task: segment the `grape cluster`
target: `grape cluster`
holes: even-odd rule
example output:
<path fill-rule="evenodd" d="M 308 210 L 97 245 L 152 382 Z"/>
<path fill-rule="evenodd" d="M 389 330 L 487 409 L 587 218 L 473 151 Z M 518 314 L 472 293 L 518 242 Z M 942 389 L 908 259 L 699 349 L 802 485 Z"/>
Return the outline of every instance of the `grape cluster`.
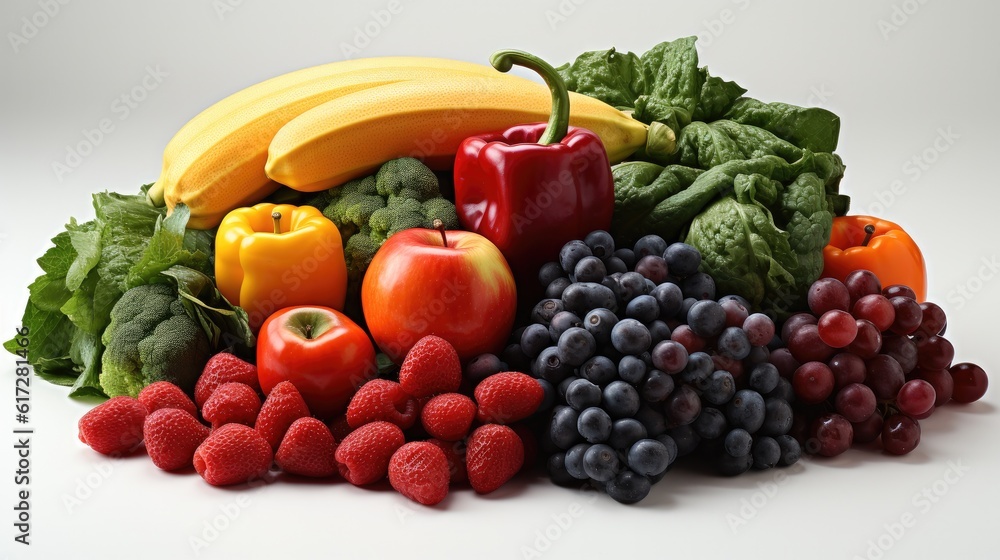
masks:
<path fill-rule="evenodd" d="M 694 247 L 681 243 L 669 244 L 655 234 L 641 238 L 633 248 L 617 248 L 608 232 L 598 231 L 563 246 L 558 260 L 541 267 L 539 277 L 546 295 L 531 311 L 531 324 L 517 330 L 502 359 L 511 364 L 523 364 L 549 392 L 552 411 L 545 433 L 550 454 L 547 466 L 553 481 L 567 486 L 589 481 L 621 503 L 635 503 L 644 498 L 677 458 L 699 449 L 707 450 L 723 473 L 737 474 L 747 470 L 794 463 L 801 453 L 799 443 L 788 434 L 793 422 L 791 383 L 769 361 L 769 345 L 775 338 L 775 325 L 766 315 L 748 312 L 749 303 L 734 295 L 717 300 L 714 279 L 698 270 L 702 257 Z"/>
<path fill-rule="evenodd" d="M 808 451 L 827 456 L 837 456 L 855 443 L 871 443 L 880 440 L 884 451 L 898 455 L 909 453 L 918 445 L 920 438 L 920 421 L 950 400 L 963 403 L 978 400 L 986 392 L 987 378 L 981 367 L 967 363 L 953 364 L 954 347 L 943 335 L 947 326 L 945 314 L 938 305 L 928 302 L 918 303 L 912 289 L 902 285 L 881 286 L 877 277 L 868 270 L 857 270 L 841 281 L 830 278 L 819 279 L 810 287 L 807 300 L 810 312 L 791 316 L 783 325 L 781 335 L 788 348 L 771 353 L 770 360 L 784 377 L 790 379 L 799 405 L 796 433 L 803 441 L 809 441 Z"/>

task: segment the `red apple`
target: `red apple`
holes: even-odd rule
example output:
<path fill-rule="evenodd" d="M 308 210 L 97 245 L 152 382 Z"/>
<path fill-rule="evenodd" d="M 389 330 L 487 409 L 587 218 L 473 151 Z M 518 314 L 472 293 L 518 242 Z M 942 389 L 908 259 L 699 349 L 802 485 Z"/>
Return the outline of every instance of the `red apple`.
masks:
<path fill-rule="evenodd" d="M 313 306 L 297 306 L 279 310 L 267 318 L 261 328 L 257 343 L 257 366 L 261 388 L 266 395 L 279 382 L 290 381 L 300 393 L 314 416 L 327 419 L 344 412 L 349 400 L 365 381 L 376 376 L 377 371 L 374 347 L 364 330 L 340 312 L 327 307 Z"/>
<path fill-rule="evenodd" d="M 396 233 L 386 241 L 373 258 L 364 278 L 361 293 L 364 316 L 372 336 L 379 348 L 398 364 L 417 341 L 427 335 L 435 335 L 445 339 L 454 346 L 463 362 L 483 353 L 500 353 L 511 332 L 517 305 L 515 282 L 511 270 L 499 249 L 483 236 L 467 231 L 444 231 L 443 226 L 440 230 L 415 228 Z"/>

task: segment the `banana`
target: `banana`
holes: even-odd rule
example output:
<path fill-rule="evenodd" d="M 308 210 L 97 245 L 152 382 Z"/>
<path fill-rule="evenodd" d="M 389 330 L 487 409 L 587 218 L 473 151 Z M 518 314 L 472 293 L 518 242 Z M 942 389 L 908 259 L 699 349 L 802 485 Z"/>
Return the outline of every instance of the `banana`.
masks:
<path fill-rule="evenodd" d="M 294 117 L 315 106 L 338 97 L 397 82 L 431 77 L 445 79 L 467 76 L 496 76 L 497 72 L 489 66 L 445 59 L 410 57 L 383 57 L 340 62 L 309 68 L 274 78 L 240 91 L 211 106 L 188 122 L 166 146 L 162 173 L 147 195 L 152 204 L 172 207 L 182 202 L 189 206 L 192 212 L 188 228 L 207 229 L 217 226 L 226 213 L 234 208 L 259 201 L 280 186 L 267 178 L 263 171 L 268 145 L 278 129 Z"/>
<path fill-rule="evenodd" d="M 381 164 L 396 157 L 413 156 L 435 163 L 450 165 L 461 141 L 472 135 L 497 131 L 519 124 L 546 121 L 551 111 L 551 94 L 545 86 L 526 79 L 504 79 L 506 75 L 496 74 L 492 77 L 432 78 L 388 84 L 338 98 L 306 111 L 283 126 L 271 141 L 265 168 L 267 177 L 299 191 L 313 192 L 329 188 L 374 171 Z M 570 124 L 589 129 L 601 137 L 612 163 L 622 160 L 647 144 L 647 126 L 597 99 L 570 93 Z"/>

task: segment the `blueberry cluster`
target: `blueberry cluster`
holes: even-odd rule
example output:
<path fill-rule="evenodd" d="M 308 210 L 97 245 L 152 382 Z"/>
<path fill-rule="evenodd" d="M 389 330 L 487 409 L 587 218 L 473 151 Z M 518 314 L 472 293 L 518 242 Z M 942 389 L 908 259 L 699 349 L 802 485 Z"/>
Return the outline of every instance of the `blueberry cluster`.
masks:
<path fill-rule="evenodd" d="M 574 486 L 589 481 L 621 503 L 636 503 L 647 496 L 652 485 L 660 480 L 677 457 L 701 450 L 727 475 L 796 462 L 801 452 L 797 441 L 787 434 L 792 424 L 792 386 L 768 360 L 775 338 L 775 324 L 766 315 L 748 312 L 749 303 L 735 295 L 716 300 L 716 286 L 711 276 L 698 271 L 702 256 L 690 244 L 666 242 L 655 234 L 641 238 L 633 248 L 617 248 L 608 232 L 594 231 L 581 241 L 571 241 L 562 247 L 558 262 L 549 262 L 540 269 L 539 278 L 546 296 L 532 308 L 530 324 L 514 332 L 514 339 L 503 355 L 506 362 L 526 366 L 548 392 L 551 412 L 542 440 L 550 453 L 546 466 L 555 483 Z"/>

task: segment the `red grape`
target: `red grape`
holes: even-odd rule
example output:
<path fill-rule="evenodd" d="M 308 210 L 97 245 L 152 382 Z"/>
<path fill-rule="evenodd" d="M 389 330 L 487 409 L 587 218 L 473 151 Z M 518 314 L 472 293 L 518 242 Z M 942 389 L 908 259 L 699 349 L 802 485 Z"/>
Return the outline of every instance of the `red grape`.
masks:
<path fill-rule="evenodd" d="M 860 319 L 865 319 L 871 322 L 881 331 L 887 331 L 893 325 L 895 318 L 895 311 L 890 301 L 880 294 L 872 294 L 860 298 L 852 307 L 852 313 L 855 318 Z"/>
<path fill-rule="evenodd" d="M 795 359 L 787 348 L 779 348 L 772 351 L 768 361 L 778 369 L 780 375 L 787 379 L 791 379 L 794 373 L 802 363 Z"/>
<path fill-rule="evenodd" d="M 681 343 L 671 340 L 666 340 L 658 343 L 653 349 L 651 353 L 651 359 L 654 367 L 670 375 L 677 374 L 684 370 L 687 364 L 689 355 L 685 348 Z"/>
<path fill-rule="evenodd" d="M 858 443 L 869 443 L 874 441 L 879 438 L 882 432 L 883 424 L 883 419 L 880 414 L 875 413 L 865 420 L 861 422 L 853 424 L 854 434 L 854 441 Z"/>
<path fill-rule="evenodd" d="M 755 313 L 746 317 L 742 325 L 743 330 L 745 331 L 750 341 L 753 346 L 764 346 L 770 343 L 774 336 L 775 332 L 775 325 L 771 318 L 764 314 L 760 313 Z"/>
<path fill-rule="evenodd" d="M 863 383 L 866 376 L 866 366 L 864 360 L 856 355 L 846 352 L 842 352 L 833 356 L 828 363 L 829 366 L 835 378 L 835 386 L 839 389 L 853 383 Z"/>
<path fill-rule="evenodd" d="M 903 414 L 894 414 L 885 419 L 881 435 L 884 449 L 888 453 L 896 455 L 903 455 L 909 453 L 920 443 L 920 427 L 917 421 Z"/>
<path fill-rule="evenodd" d="M 865 384 L 869 386 L 879 400 L 890 400 L 895 398 L 905 381 L 905 377 L 899 364 L 889 356 L 881 354 L 866 361 L 866 377 Z"/>
<path fill-rule="evenodd" d="M 792 379 L 792 383 L 795 394 L 801 401 L 807 404 L 816 404 L 821 402 L 831 395 L 834 385 L 834 377 L 832 372 L 826 364 L 816 361 L 804 363 L 795 372 Z"/>
<path fill-rule="evenodd" d="M 922 313 L 922 321 L 916 332 L 922 333 L 926 335 L 942 335 L 947 324 L 946 316 L 944 312 L 938 305 L 931 302 L 922 302 L 920 306 Z"/>
<path fill-rule="evenodd" d="M 737 360 L 718 354 L 712 354 L 712 359 L 716 369 L 730 372 L 734 379 L 738 379 L 743 375 L 744 371 L 743 361 Z"/>
<path fill-rule="evenodd" d="M 847 287 L 839 280 L 832 278 L 821 278 L 811 285 L 807 295 L 807 304 L 814 315 L 819 316 L 831 310 L 839 310 L 848 311 L 851 303 L 851 297 Z"/>
<path fill-rule="evenodd" d="M 671 333 L 670 339 L 680 343 L 687 350 L 689 354 L 703 350 L 706 345 L 705 339 L 695 334 L 687 324 L 683 324 L 676 327 Z"/>
<path fill-rule="evenodd" d="M 954 347 L 948 340 L 940 336 L 936 335 L 921 339 L 916 343 L 917 351 L 917 360 L 920 367 L 927 369 L 947 369 L 951 364 L 954 357 Z"/>
<path fill-rule="evenodd" d="M 954 388 L 952 396 L 952 400 L 961 403 L 970 403 L 980 399 L 986 392 L 988 385 L 988 378 L 986 373 L 980 366 L 970 363 L 960 363 L 952 366 L 949 370 L 954 382 Z"/>
<path fill-rule="evenodd" d="M 822 341 L 833 348 L 843 348 L 849 345 L 854 339 L 857 333 L 857 326 L 855 318 L 845 311 L 839 310 L 830 310 L 823 314 L 820 318 L 817 325 L 819 335 Z"/>
<path fill-rule="evenodd" d="M 952 397 L 954 389 L 954 382 L 952 377 L 948 370 L 932 370 L 916 369 L 914 379 L 922 379 L 931 384 L 935 391 L 936 397 L 935 402 L 935 406 L 941 406 L 948 402 Z"/>
<path fill-rule="evenodd" d="M 815 361 L 824 362 L 830 358 L 835 351 L 821 339 L 816 325 L 807 324 L 792 332 L 790 337 L 787 341 L 787 346 L 793 355 L 798 361 L 803 362 Z"/>
<path fill-rule="evenodd" d="M 651 255 L 644 256 L 636 263 L 635 272 L 652 281 L 656 284 L 660 284 L 666 281 L 668 276 L 668 267 L 666 262 L 661 256 Z"/>
<path fill-rule="evenodd" d="M 894 284 L 883 288 L 882 295 L 891 300 L 896 297 L 903 297 L 916 300 L 916 294 L 910 287 L 902 284 Z"/>
<path fill-rule="evenodd" d="M 891 333 L 886 333 L 883 337 L 881 352 L 894 358 L 900 365 L 904 374 L 908 374 L 916 368 L 918 359 L 917 346 L 909 337 L 898 335 Z"/>
<path fill-rule="evenodd" d="M 854 341 L 848 346 L 847 350 L 853 353 L 864 359 L 869 359 L 874 357 L 879 354 L 882 344 L 882 339 L 880 331 L 874 324 L 867 320 L 859 318 L 856 322 L 858 331 Z"/>
<path fill-rule="evenodd" d="M 902 335 L 908 335 L 916 331 L 922 321 L 922 311 L 919 305 L 913 298 L 898 296 L 888 299 L 895 312 L 895 318 L 893 323 L 889 329 L 893 332 Z"/>
<path fill-rule="evenodd" d="M 931 410 L 935 405 L 936 395 L 933 386 L 926 381 L 919 379 L 914 379 L 904 383 L 897 394 L 896 401 L 896 406 L 902 413 L 913 416 L 919 416 L 924 414 Z"/>
<path fill-rule="evenodd" d="M 877 294 L 881 294 L 881 284 L 878 278 L 873 272 L 866 270 L 856 270 L 849 274 L 845 279 L 844 283 L 848 290 L 850 297 L 850 306 L 853 307 L 854 303 L 866 295 Z"/>
<path fill-rule="evenodd" d="M 734 299 L 729 299 L 719 302 L 726 314 L 726 327 L 743 327 L 745 321 L 749 315 L 748 310 L 740 303 Z M 770 341 L 769 339 L 764 344 Z"/>
<path fill-rule="evenodd" d="M 817 317 L 809 313 L 798 313 L 788 318 L 784 323 L 781 330 L 781 334 L 780 338 L 787 343 L 793 333 L 803 326 L 809 324 L 816 325 L 818 321 Z"/>
<path fill-rule="evenodd" d="M 832 457 L 840 454 L 849 449 L 854 440 L 853 427 L 847 419 L 839 414 L 831 413 L 819 417 L 813 424 L 812 435 L 818 443 L 816 453 L 828 457 Z"/>
<path fill-rule="evenodd" d="M 835 398 L 835 407 L 837 411 L 851 422 L 856 423 L 862 422 L 872 415 L 876 411 L 877 401 L 875 396 L 870 388 L 863 384 L 859 383 L 852 383 L 841 389 L 837 394 Z"/>

